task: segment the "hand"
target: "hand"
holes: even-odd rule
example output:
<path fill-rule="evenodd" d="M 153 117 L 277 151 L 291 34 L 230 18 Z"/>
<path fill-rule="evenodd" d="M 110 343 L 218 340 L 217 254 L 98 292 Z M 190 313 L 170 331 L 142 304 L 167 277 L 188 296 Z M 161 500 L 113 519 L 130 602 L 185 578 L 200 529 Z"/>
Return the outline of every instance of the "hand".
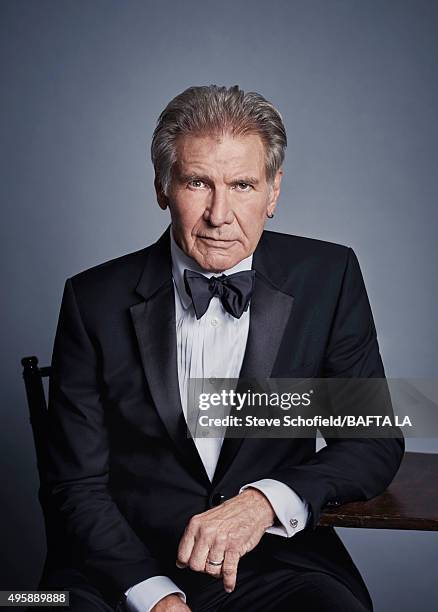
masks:
<path fill-rule="evenodd" d="M 191 612 L 189 607 L 183 601 L 179 595 L 175 594 L 171 594 L 164 597 L 156 603 L 151 610 L 151 612 Z"/>
<path fill-rule="evenodd" d="M 240 558 L 256 546 L 266 530 L 274 524 L 275 513 L 267 498 L 257 489 L 247 488 L 240 494 L 218 506 L 203 513 L 193 516 L 189 521 L 179 545 L 176 565 L 181 568 L 188 566 L 195 571 L 204 572 L 216 577 L 222 577 L 225 590 L 230 593 L 235 589 L 237 569 Z M 207 559 L 213 561 L 224 561 L 220 566 L 211 565 L 207 563 Z"/>

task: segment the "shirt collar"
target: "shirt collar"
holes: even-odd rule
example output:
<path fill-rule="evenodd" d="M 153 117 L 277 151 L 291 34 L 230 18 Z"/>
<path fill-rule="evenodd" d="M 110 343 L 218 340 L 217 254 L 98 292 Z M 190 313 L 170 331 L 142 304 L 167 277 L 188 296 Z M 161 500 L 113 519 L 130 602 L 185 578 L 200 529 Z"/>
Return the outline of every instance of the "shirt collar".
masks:
<path fill-rule="evenodd" d="M 208 278 L 217 274 L 206 270 L 199 266 L 196 261 L 187 255 L 176 243 L 173 234 L 173 229 L 171 225 L 170 234 L 170 239 L 172 266 L 172 274 L 182 304 L 186 310 L 192 303 L 191 298 L 186 291 L 184 281 L 184 270 L 188 269 L 202 274 Z M 222 272 L 227 275 L 246 270 L 250 270 L 252 266 L 253 254 L 244 259 L 231 268 Z"/>

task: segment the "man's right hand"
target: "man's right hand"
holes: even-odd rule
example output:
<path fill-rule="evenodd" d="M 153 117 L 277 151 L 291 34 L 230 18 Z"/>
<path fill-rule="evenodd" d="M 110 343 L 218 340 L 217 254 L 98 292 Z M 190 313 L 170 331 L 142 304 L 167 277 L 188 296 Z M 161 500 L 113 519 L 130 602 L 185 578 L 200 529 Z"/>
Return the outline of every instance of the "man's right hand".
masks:
<path fill-rule="evenodd" d="M 152 608 L 151 612 L 191 612 L 190 608 L 183 601 L 179 595 L 175 594 L 171 594 L 164 597 Z"/>

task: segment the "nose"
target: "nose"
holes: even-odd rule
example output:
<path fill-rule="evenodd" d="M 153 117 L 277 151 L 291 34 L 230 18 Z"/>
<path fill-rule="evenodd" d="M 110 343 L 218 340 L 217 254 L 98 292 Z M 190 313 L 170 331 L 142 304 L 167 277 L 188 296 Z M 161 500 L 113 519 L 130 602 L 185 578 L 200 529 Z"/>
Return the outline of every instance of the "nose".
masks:
<path fill-rule="evenodd" d="M 226 224 L 233 223 L 234 215 L 231 207 L 230 196 L 226 188 L 216 188 L 212 193 L 209 203 L 204 212 L 204 219 L 212 225 L 217 227 Z"/>

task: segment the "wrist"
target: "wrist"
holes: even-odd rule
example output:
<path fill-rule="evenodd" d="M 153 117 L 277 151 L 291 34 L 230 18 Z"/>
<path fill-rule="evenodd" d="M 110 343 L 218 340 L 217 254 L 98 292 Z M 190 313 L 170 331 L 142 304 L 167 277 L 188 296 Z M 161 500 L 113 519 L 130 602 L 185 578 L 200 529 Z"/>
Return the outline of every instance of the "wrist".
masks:
<path fill-rule="evenodd" d="M 274 525 L 276 518 L 276 514 L 268 498 L 259 490 L 252 487 L 248 487 L 239 495 L 246 495 L 251 502 L 252 506 L 256 505 L 257 510 L 257 514 L 263 527 L 265 530 Z"/>
<path fill-rule="evenodd" d="M 161 610 L 165 610 L 167 606 L 173 603 L 179 603 L 184 602 L 184 598 L 178 593 L 172 593 L 165 596 L 161 599 L 152 607 L 151 612 L 160 612 Z"/>

